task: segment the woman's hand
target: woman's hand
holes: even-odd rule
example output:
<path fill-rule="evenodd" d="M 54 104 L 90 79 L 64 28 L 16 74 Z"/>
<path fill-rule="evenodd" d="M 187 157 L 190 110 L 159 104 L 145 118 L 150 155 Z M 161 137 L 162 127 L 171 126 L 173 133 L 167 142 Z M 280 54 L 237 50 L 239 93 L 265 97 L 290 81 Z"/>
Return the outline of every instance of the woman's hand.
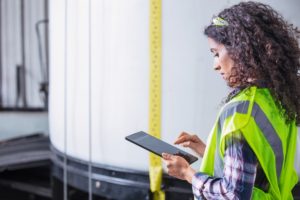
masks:
<path fill-rule="evenodd" d="M 201 157 L 203 157 L 206 146 L 204 143 L 198 136 L 189 134 L 185 132 L 182 132 L 179 136 L 174 143 L 175 144 L 179 144 L 185 147 L 189 147 L 190 148 L 194 151 Z"/>
<path fill-rule="evenodd" d="M 171 176 L 175 177 L 179 179 L 186 180 L 190 183 L 192 182 L 192 178 L 195 173 L 195 170 L 194 170 L 190 167 L 188 162 L 183 158 L 179 156 L 171 155 L 172 154 L 163 153 L 162 156 L 168 170 L 167 173 Z"/>

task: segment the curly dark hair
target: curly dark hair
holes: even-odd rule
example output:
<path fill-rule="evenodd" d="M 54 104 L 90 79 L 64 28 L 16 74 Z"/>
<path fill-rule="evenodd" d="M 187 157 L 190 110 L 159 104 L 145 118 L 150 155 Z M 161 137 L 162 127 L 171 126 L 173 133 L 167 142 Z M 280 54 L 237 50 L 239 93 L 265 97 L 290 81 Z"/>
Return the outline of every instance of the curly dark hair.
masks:
<path fill-rule="evenodd" d="M 287 123 L 296 120 L 296 124 L 300 126 L 300 50 L 298 40 L 300 37 L 300 32 L 297 28 L 285 21 L 281 15 L 269 6 L 258 2 L 242 2 L 220 12 L 218 16 L 228 22 L 228 25 L 218 26 L 212 24 L 205 28 L 204 34 L 218 42 L 224 45 L 227 50 L 229 55 L 234 62 L 234 66 L 229 81 L 229 86 L 236 85 L 243 87 L 249 87 L 255 85 L 259 87 L 263 86 L 269 88 Z"/>

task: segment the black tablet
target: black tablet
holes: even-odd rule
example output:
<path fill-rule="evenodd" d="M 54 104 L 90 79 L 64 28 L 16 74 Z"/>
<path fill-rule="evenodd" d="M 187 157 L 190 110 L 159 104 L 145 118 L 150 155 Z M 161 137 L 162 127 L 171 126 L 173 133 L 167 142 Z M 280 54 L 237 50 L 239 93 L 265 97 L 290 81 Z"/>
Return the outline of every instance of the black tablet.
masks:
<path fill-rule="evenodd" d="M 125 139 L 149 151 L 159 156 L 162 156 L 162 153 L 168 153 L 173 155 L 177 155 L 183 157 L 190 164 L 198 160 L 197 157 L 194 156 L 184 151 L 183 151 L 176 147 L 169 144 L 150 135 L 142 131 L 135 133 L 125 137 Z"/>

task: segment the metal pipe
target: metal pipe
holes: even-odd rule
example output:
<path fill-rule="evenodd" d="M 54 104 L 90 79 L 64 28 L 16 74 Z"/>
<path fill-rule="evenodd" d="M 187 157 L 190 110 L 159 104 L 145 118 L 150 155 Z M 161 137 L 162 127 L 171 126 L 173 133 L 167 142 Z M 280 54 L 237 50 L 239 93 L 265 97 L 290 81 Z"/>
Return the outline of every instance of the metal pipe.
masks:
<path fill-rule="evenodd" d="M 46 60 L 44 63 L 43 60 L 43 48 L 42 39 L 39 27 L 40 25 L 45 24 L 45 26 L 47 26 L 48 20 L 42 20 L 38 21 L 35 25 L 35 28 L 37 36 L 38 44 L 39 59 L 40 65 L 41 75 L 44 83 L 46 80 L 47 73 L 46 70 L 47 67 L 45 66 Z"/>
<path fill-rule="evenodd" d="M 2 71 L 3 70 L 2 65 L 3 64 L 2 61 L 2 0 L 0 0 L 0 108 L 4 107 L 3 106 L 3 89 L 2 91 L 3 86 L 2 75 L 3 74 Z"/>
<path fill-rule="evenodd" d="M 21 98 L 21 89 L 22 85 L 21 87 L 22 78 L 21 73 L 22 75 L 22 66 L 18 65 L 16 67 L 16 99 L 15 106 L 16 108 L 19 107 L 19 103 Z"/>
<path fill-rule="evenodd" d="M 45 52 L 46 50 L 45 54 L 46 68 L 46 79 L 45 81 L 49 83 L 49 34 L 48 32 L 49 28 L 48 30 L 49 23 L 47 23 L 47 26 L 45 26 Z M 49 17 L 49 11 L 48 13 L 49 9 L 48 11 L 49 5 L 49 0 L 45 0 L 44 7 L 45 17 L 44 17 L 48 22 Z"/>
<path fill-rule="evenodd" d="M 64 68 L 64 156 L 63 175 L 63 194 L 64 192 L 63 198 L 64 200 L 68 200 L 68 185 L 67 166 L 67 134 L 68 130 L 67 112 L 68 112 L 67 105 L 67 85 L 68 79 L 67 81 L 68 75 L 67 77 L 68 69 L 67 71 L 68 65 L 68 47 L 67 37 L 68 29 L 68 0 L 65 0 L 65 21 L 64 46 L 64 55 L 65 59 Z"/>
<path fill-rule="evenodd" d="M 88 56 L 89 54 L 88 63 L 89 71 L 88 76 L 89 76 L 88 80 L 89 80 L 88 84 L 89 90 L 89 94 L 88 92 L 89 98 L 88 108 L 89 116 L 89 157 L 88 172 L 88 176 L 89 196 L 89 200 L 92 200 L 93 196 L 92 198 L 92 96 L 92 75 L 91 77 L 92 72 L 91 59 L 92 59 L 91 54 L 92 50 L 91 47 L 92 43 L 91 25 L 91 0 L 89 0 L 88 3 L 89 10 L 88 23 Z"/>
<path fill-rule="evenodd" d="M 26 62 L 25 47 L 26 43 L 25 45 L 25 9 L 24 0 L 20 0 L 21 4 L 20 5 L 20 13 L 21 31 L 21 47 L 22 63 L 21 67 L 22 65 L 23 70 L 21 70 L 23 74 L 22 73 L 23 78 L 22 81 L 21 86 L 23 106 L 24 107 L 26 108 L 27 106 L 26 89 L 26 75 L 25 77 L 26 69 Z"/>
<path fill-rule="evenodd" d="M 48 20 L 46 18 L 45 20 L 41 20 L 37 22 L 35 26 L 36 30 L 37 37 L 38 43 L 38 48 L 39 56 L 40 66 L 42 81 L 40 84 L 40 87 L 39 92 L 44 94 L 44 109 L 47 110 L 48 110 L 48 70 L 46 58 L 47 56 L 45 55 L 44 62 L 43 59 L 43 50 L 42 39 L 39 27 L 42 24 L 44 24 L 45 28 L 48 24 Z M 45 54 L 48 54 L 47 53 L 47 47 L 46 41 L 44 46 L 45 52 Z M 45 40 L 47 40 L 46 37 Z M 46 29 L 45 30 L 46 32 Z"/>

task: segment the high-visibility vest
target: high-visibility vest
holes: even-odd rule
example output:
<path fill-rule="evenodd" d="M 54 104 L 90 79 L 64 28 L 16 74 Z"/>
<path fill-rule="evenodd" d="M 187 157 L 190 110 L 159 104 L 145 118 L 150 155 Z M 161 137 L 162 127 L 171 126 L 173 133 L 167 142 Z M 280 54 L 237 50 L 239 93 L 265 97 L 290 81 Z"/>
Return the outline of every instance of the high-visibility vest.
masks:
<path fill-rule="evenodd" d="M 297 128 L 295 122 L 286 124 L 284 119 L 274 101 L 268 89 L 264 88 L 251 87 L 244 90 L 223 106 L 208 139 L 207 145 L 200 169 L 200 171 L 213 176 L 221 177 L 222 175 L 218 169 L 222 168 L 222 164 L 225 150 L 225 138 L 239 131 L 243 134 L 243 136 L 255 154 L 264 172 L 269 183 L 269 187 L 267 193 L 256 187 L 253 188 L 252 199 L 257 199 L 262 200 L 266 199 L 279 200 L 287 200 L 294 199 L 291 192 L 298 180 L 297 174 L 294 168 L 294 159 L 296 148 Z"/>

